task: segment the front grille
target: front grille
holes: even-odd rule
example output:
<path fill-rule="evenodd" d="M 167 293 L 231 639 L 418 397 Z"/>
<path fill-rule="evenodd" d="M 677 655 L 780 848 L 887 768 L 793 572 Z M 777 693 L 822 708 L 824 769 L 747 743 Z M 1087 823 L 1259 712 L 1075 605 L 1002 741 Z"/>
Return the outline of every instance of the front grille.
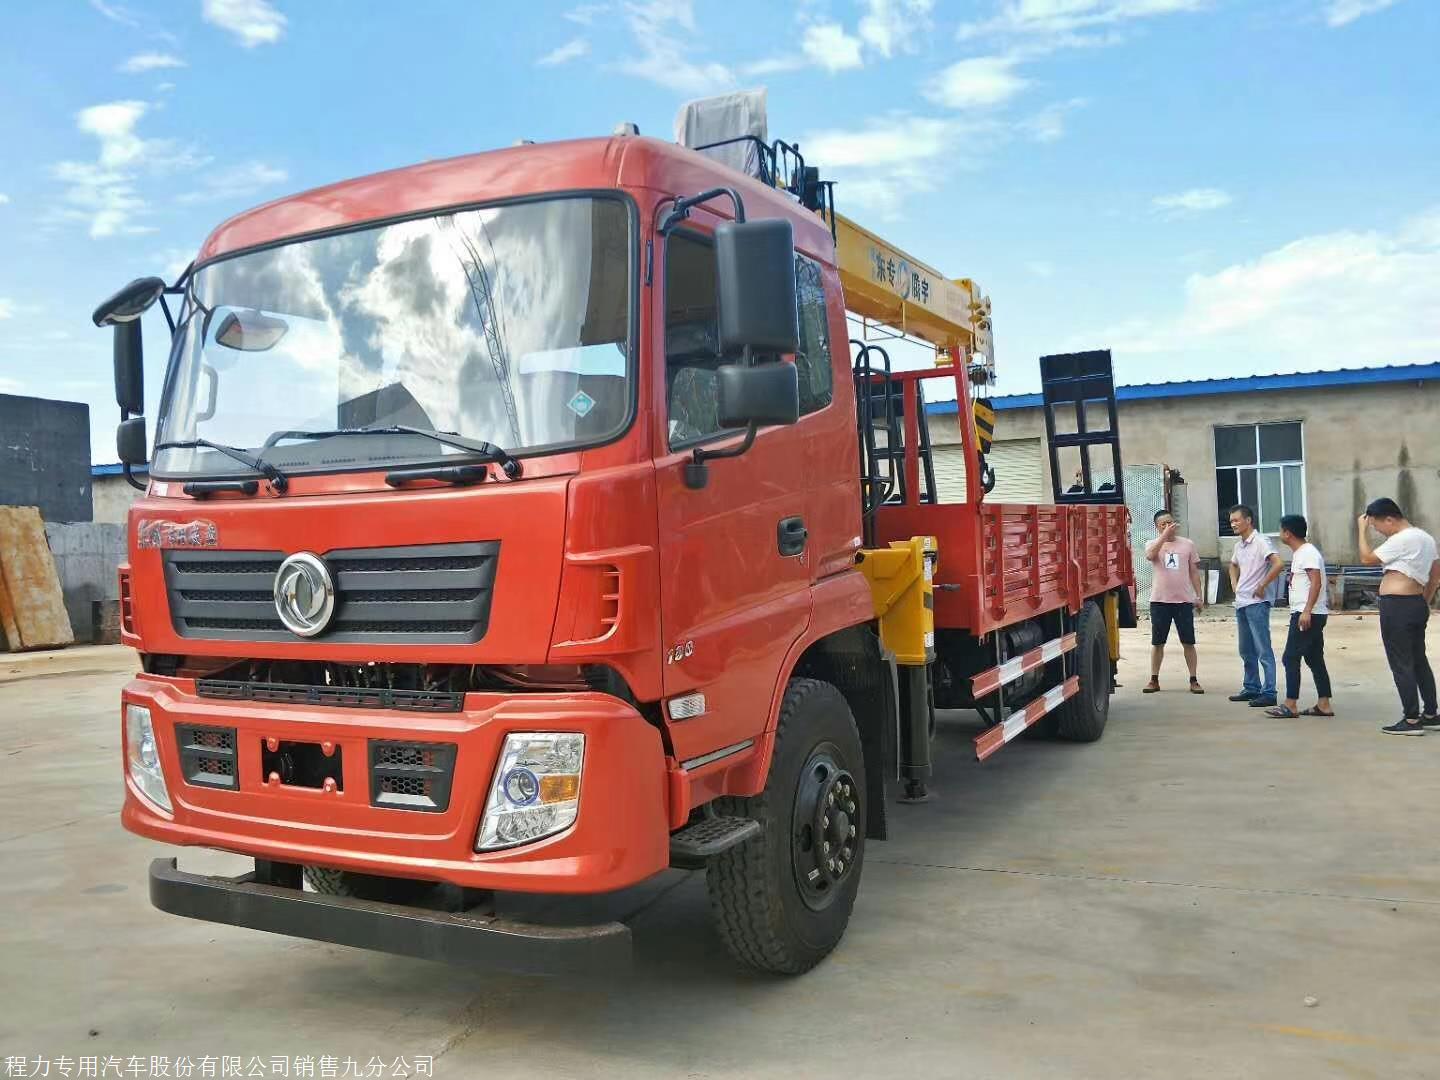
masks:
<path fill-rule="evenodd" d="M 236 752 L 236 729 L 177 724 L 174 729 L 179 746 L 183 777 L 187 784 L 206 787 L 234 789 L 238 788 L 238 772 Z"/>
<path fill-rule="evenodd" d="M 282 625 L 273 603 L 274 578 L 285 556 L 278 552 L 194 550 L 167 550 L 162 553 L 172 620 L 178 636 L 196 639 L 345 643 L 468 644 L 481 640 L 487 629 L 499 550 L 499 541 L 419 546 L 338 550 L 322 554 L 337 587 L 335 613 L 327 629 L 313 638 L 298 638 Z"/>
<path fill-rule="evenodd" d="M 426 712 L 459 712 L 463 706 L 463 694 L 457 692 L 333 686 L 316 686 L 236 680 L 202 679 L 196 683 L 198 696 L 225 699 L 304 704 L 322 706 L 383 709 Z"/>
<path fill-rule="evenodd" d="M 443 812 L 448 806 L 456 755 L 455 744 L 382 741 L 373 740 L 368 743 L 371 775 L 371 804 L 378 807 L 435 812 Z"/>

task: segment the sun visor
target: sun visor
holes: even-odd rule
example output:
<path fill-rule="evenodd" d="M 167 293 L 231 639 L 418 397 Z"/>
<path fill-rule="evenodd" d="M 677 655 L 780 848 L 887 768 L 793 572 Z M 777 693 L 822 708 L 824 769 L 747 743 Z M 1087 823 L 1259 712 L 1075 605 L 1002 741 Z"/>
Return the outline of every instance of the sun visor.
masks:
<path fill-rule="evenodd" d="M 681 107 L 675 119 L 675 139 L 684 147 L 700 150 L 715 160 L 756 178 L 762 178 L 762 157 L 759 144 L 768 146 L 767 94 L 764 89 L 739 92 L 691 101 Z"/>

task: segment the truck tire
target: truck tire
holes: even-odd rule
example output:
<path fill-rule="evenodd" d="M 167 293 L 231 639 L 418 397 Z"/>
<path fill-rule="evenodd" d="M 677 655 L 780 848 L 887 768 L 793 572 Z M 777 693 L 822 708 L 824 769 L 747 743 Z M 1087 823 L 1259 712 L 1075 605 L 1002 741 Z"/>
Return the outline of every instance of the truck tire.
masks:
<path fill-rule="evenodd" d="M 432 883 L 407 879 L 371 875 L 310 865 L 303 866 L 304 881 L 317 893 L 401 904 L 413 903 L 432 887 Z"/>
<path fill-rule="evenodd" d="M 707 887 L 718 932 L 731 954 L 744 965 L 770 973 L 798 975 L 812 968 L 836 946 L 846 930 L 861 876 L 866 828 L 864 761 L 857 727 L 846 700 L 833 685 L 812 678 L 792 678 L 783 697 L 769 776 L 763 793 L 749 798 L 720 798 L 715 805 L 720 814 L 752 818 L 761 824 L 761 834 L 711 859 L 707 868 Z"/>
<path fill-rule="evenodd" d="M 1057 709 L 1057 733 L 1061 739 L 1078 742 L 1094 742 L 1102 736 L 1108 717 L 1108 708 L 1111 691 L 1111 665 L 1105 621 L 1099 606 L 1092 601 L 1084 604 L 1077 623 L 1074 657 L 1075 671 L 1079 678 L 1079 691 Z"/>

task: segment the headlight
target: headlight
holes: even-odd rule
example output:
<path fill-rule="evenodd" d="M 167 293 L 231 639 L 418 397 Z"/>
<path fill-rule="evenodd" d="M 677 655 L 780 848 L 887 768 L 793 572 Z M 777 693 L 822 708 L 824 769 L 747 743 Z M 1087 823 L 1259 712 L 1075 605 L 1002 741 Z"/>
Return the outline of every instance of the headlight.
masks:
<path fill-rule="evenodd" d="M 515 733 L 506 737 L 476 841 L 477 851 L 493 850 L 530 842 L 558 832 L 570 826 L 576 820 L 584 749 L 584 735 L 575 733 Z"/>
<path fill-rule="evenodd" d="M 123 711 L 129 775 L 136 785 L 150 801 L 167 811 L 173 809 L 161 767 L 149 708 L 128 703 Z"/>

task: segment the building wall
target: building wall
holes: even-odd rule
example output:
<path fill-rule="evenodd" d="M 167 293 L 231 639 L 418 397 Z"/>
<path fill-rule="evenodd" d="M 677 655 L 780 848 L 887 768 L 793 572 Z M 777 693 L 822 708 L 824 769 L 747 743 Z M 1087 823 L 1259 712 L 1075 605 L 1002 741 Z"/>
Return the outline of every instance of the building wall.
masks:
<path fill-rule="evenodd" d="M 123 527 L 114 524 L 88 523 L 46 523 L 46 536 L 54 558 L 66 609 L 77 644 L 96 641 L 95 602 L 118 600 L 118 567 L 126 556 L 126 539 Z"/>
<path fill-rule="evenodd" d="M 96 475 L 92 479 L 93 521 L 124 525 L 127 520 L 128 508 L 144 494 L 130 485 L 123 475 Z"/>
<path fill-rule="evenodd" d="M 1228 558 L 1233 540 L 1219 537 L 1213 428 L 1220 425 L 1300 420 L 1304 424 L 1306 513 L 1313 537 L 1331 564 L 1356 563 L 1355 520 L 1369 500 L 1387 495 L 1396 499 L 1416 524 L 1436 533 L 1440 528 L 1440 383 L 1419 381 L 1123 401 L 1118 404 L 1122 455 L 1126 464 L 1162 463 L 1180 471 L 1186 481 L 1190 533 L 1201 555 Z M 1000 409 L 995 436 L 1007 439 L 1044 436 L 1043 412 L 1038 408 Z M 932 441 L 937 444 L 959 442 L 955 416 L 931 416 Z M 1048 456 L 1044 454 L 1045 492 L 1051 491 Z"/>
<path fill-rule="evenodd" d="M 90 433 L 89 410 L 86 404 L 0 394 L 0 505 L 36 506 L 44 521 L 90 522 L 91 518 Z"/>

